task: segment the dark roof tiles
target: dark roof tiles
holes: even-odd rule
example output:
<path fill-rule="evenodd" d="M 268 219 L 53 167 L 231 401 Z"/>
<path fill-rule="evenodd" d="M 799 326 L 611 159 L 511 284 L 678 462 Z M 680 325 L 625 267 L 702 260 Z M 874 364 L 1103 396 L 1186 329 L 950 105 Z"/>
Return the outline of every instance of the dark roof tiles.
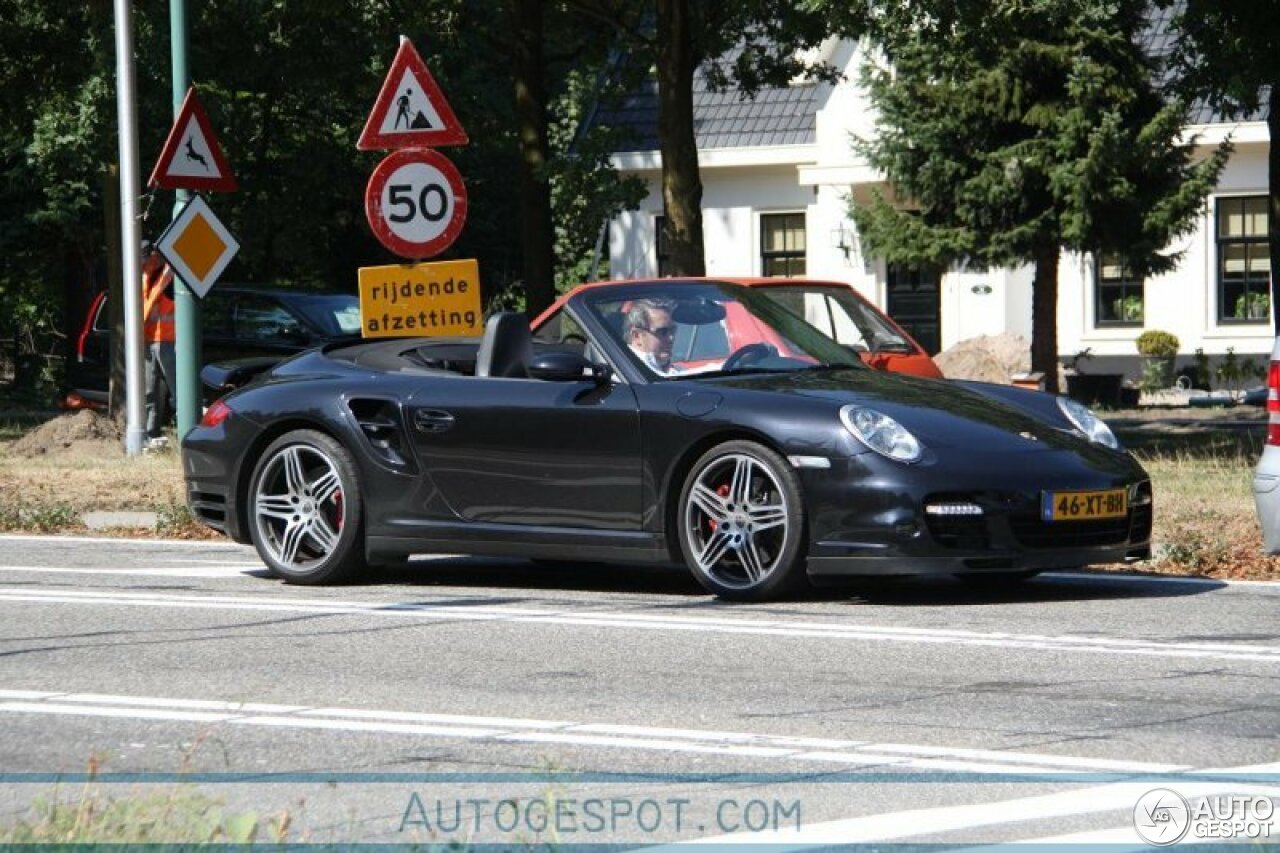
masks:
<path fill-rule="evenodd" d="M 700 149 L 812 144 L 816 139 L 815 124 L 818 85 L 809 83 L 781 88 L 766 88 L 759 91 L 754 99 L 744 99 L 737 89 L 720 92 L 709 90 L 704 75 L 700 74 L 694 83 L 694 125 L 697 144 Z M 602 107 L 594 117 L 594 123 L 624 129 L 625 138 L 618 147 L 619 152 L 657 151 L 657 85 L 651 81 L 612 108 Z"/>

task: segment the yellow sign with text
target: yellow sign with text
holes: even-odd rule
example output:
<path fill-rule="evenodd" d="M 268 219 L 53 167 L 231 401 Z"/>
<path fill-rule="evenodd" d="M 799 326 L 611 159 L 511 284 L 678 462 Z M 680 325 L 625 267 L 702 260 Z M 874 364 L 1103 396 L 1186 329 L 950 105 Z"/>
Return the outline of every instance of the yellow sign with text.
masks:
<path fill-rule="evenodd" d="M 358 272 L 362 333 L 365 338 L 408 336 L 435 336 L 446 337 L 479 336 L 483 331 L 477 260 L 463 260 L 360 268 Z"/>

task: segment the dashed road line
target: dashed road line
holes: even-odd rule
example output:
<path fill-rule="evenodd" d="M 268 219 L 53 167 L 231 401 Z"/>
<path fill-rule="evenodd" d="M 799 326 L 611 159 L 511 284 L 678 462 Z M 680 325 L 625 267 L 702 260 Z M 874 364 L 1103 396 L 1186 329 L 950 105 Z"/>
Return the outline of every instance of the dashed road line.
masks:
<path fill-rule="evenodd" d="M 1280 646 L 1226 642 L 1186 642 L 1091 636 L 1025 634 L 814 621 L 806 618 L 785 620 L 742 617 L 681 616 L 583 607 L 571 609 L 526 608 L 453 601 L 441 596 L 440 603 L 391 601 L 378 602 L 256 596 L 34 589 L 22 587 L 0 587 L 0 601 L 16 604 L 63 604 L 104 607 L 143 607 L 217 611 L 241 610 L 459 621 L 498 621 L 527 624 L 632 630 L 789 637 L 842 641 L 850 640 L 969 647 L 1244 662 L 1280 663 Z"/>
<path fill-rule="evenodd" d="M 858 740 L 584 722 L 351 708 L 313 707 L 268 703 L 5 689 L 0 690 L 0 713 L 158 720 L 193 723 L 406 735 L 500 742 L 684 753 L 784 760 L 803 764 L 820 763 L 829 768 L 838 763 L 850 768 L 870 766 L 898 769 L 1027 775 L 1084 771 L 1134 773 L 1175 773 L 1192 769 L 1187 766 L 1001 750 L 961 750 L 923 745 L 881 744 Z"/>

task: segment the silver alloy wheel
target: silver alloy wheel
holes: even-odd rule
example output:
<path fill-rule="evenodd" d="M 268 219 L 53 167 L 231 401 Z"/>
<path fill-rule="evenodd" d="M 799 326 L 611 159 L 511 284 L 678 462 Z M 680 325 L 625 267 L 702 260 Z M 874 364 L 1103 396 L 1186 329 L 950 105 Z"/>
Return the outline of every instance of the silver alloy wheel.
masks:
<path fill-rule="evenodd" d="M 321 450 L 306 444 L 293 444 L 280 449 L 265 465 L 257 482 L 253 502 L 253 512 L 261 543 L 274 559 L 287 568 L 305 570 L 322 564 L 334 551 L 338 544 L 343 525 L 343 494 L 336 464 Z"/>
<path fill-rule="evenodd" d="M 746 589 L 760 584 L 778 568 L 787 534 L 789 511 L 786 494 L 770 469 L 758 459 L 746 454 L 734 453 L 716 459 L 699 474 L 688 494 L 683 521 L 698 569 L 727 588 Z"/>

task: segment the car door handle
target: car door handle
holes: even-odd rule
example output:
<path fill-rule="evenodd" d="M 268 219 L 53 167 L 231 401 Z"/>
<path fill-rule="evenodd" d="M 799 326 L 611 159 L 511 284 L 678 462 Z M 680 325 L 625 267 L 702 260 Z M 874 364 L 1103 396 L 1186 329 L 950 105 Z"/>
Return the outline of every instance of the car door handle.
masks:
<path fill-rule="evenodd" d="M 454 416 L 444 410 L 420 409 L 414 413 L 414 422 L 417 429 L 424 432 L 438 433 L 446 431 L 454 426 L 455 420 Z"/>

